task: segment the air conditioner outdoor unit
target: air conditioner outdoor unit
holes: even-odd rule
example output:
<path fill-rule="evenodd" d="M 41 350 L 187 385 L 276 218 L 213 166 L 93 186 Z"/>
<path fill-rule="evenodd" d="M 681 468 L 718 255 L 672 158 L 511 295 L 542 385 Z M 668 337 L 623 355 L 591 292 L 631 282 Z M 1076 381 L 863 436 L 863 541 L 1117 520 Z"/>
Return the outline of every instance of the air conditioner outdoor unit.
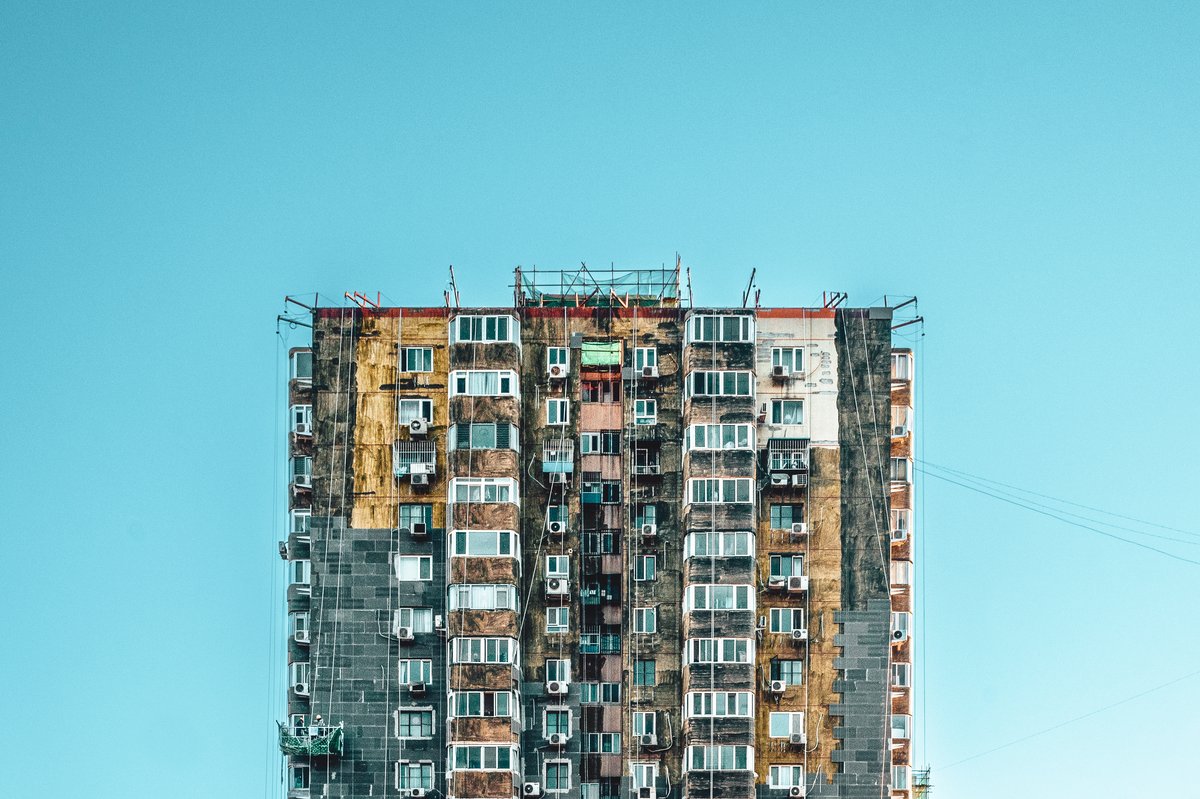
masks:
<path fill-rule="evenodd" d="M 430 482 L 430 478 L 428 474 L 420 473 L 414 473 L 410 475 L 410 481 L 413 486 L 428 486 Z"/>
<path fill-rule="evenodd" d="M 423 537 L 427 536 L 428 532 L 427 524 L 424 522 L 413 522 L 411 528 L 411 535 L 414 537 Z"/>
<path fill-rule="evenodd" d="M 426 789 L 422 788 L 412 788 L 408 790 L 407 795 L 416 799 L 420 799 L 426 796 Z"/>
<path fill-rule="evenodd" d="M 639 739 L 640 746 L 645 747 L 652 747 L 657 746 L 658 743 L 656 734 L 650 733 L 642 734 Z"/>
<path fill-rule="evenodd" d="M 547 595 L 558 596 L 564 596 L 568 594 L 569 590 L 569 584 L 567 579 L 563 578 L 551 578 L 547 580 L 546 591 Z"/>
<path fill-rule="evenodd" d="M 772 373 L 773 378 L 784 378 L 788 376 L 788 368 L 782 365 L 773 366 Z"/>
<path fill-rule="evenodd" d="M 790 592 L 802 592 L 808 590 L 808 580 L 806 576 L 792 576 L 788 578 L 787 585 L 787 590 Z"/>
<path fill-rule="evenodd" d="M 414 640 L 414 633 L 412 627 L 397 627 L 396 632 L 397 638 L 401 641 L 410 641 Z"/>
<path fill-rule="evenodd" d="M 789 738 L 789 742 L 794 745 L 803 745 L 806 741 L 806 737 L 804 733 L 792 733 Z"/>
<path fill-rule="evenodd" d="M 774 590 L 783 590 L 787 584 L 787 578 L 780 576 L 773 576 L 768 579 L 768 588 Z"/>
<path fill-rule="evenodd" d="M 551 485 L 565 485 L 567 482 L 567 477 L 566 473 L 560 472 L 552 472 L 549 476 L 549 481 Z"/>
<path fill-rule="evenodd" d="M 774 486 L 786 486 L 789 482 L 789 476 L 785 473 L 771 473 L 771 484 Z"/>
<path fill-rule="evenodd" d="M 306 436 L 312 436 L 312 427 L 310 424 L 302 423 L 296 425 L 294 431 L 297 435 Z"/>
<path fill-rule="evenodd" d="M 891 541 L 898 542 L 907 540 L 908 536 L 908 531 L 905 529 L 893 529 L 891 532 Z"/>
<path fill-rule="evenodd" d="M 294 639 L 297 644 L 309 644 L 310 642 L 309 630 L 296 630 L 294 634 Z"/>
<path fill-rule="evenodd" d="M 548 366 L 548 373 L 549 377 L 558 379 L 566 377 L 567 371 L 566 366 L 559 364 L 556 364 Z"/>
<path fill-rule="evenodd" d="M 565 746 L 568 740 L 566 735 L 561 733 L 553 733 L 548 737 L 548 741 L 551 746 L 560 747 Z"/>
<path fill-rule="evenodd" d="M 547 683 L 547 694 L 560 696 L 567 695 L 568 691 L 568 683 L 564 681 L 551 681 Z"/>
<path fill-rule="evenodd" d="M 652 523 L 647 523 L 642 525 L 641 531 L 643 536 L 648 537 L 653 537 L 657 535 L 657 525 Z"/>
<path fill-rule="evenodd" d="M 561 534 L 565 532 L 565 524 L 560 521 L 551 521 L 547 523 L 547 528 L 550 533 L 557 534 Z"/>
<path fill-rule="evenodd" d="M 789 797 L 797 797 L 801 798 L 805 796 L 805 786 L 792 786 L 789 790 Z"/>
<path fill-rule="evenodd" d="M 891 640 L 896 643 L 907 641 L 908 637 L 908 634 L 906 630 L 897 629 L 892 631 Z"/>
<path fill-rule="evenodd" d="M 525 782 L 523 788 L 523 794 L 526 796 L 540 796 L 542 792 L 541 784 L 537 782 Z"/>
<path fill-rule="evenodd" d="M 408 426 L 411 435 L 421 436 L 428 433 L 429 426 L 429 422 L 422 418 L 418 418 L 410 421 Z"/>
<path fill-rule="evenodd" d="M 639 787 L 637 792 L 638 796 L 638 799 L 655 799 L 655 789 L 650 786 Z"/>
<path fill-rule="evenodd" d="M 427 685 L 421 681 L 416 683 L 410 683 L 408 686 L 408 690 L 410 694 L 419 695 L 423 695 L 427 689 Z"/>
<path fill-rule="evenodd" d="M 907 427 L 904 425 L 897 426 L 893 426 L 892 433 L 892 437 L 902 437 L 907 435 Z"/>
<path fill-rule="evenodd" d="M 309 684 L 305 683 L 293 683 L 293 692 L 298 696 L 309 696 L 310 692 Z"/>
<path fill-rule="evenodd" d="M 808 637 L 808 632 L 806 628 L 797 628 L 792 630 L 792 639 L 796 641 L 806 641 Z"/>
<path fill-rule="evenodd" d="M 795 486 L 808 486 L 808 475 L 803 473 L 797 473 L 792 475 L 792 484 Z"/>
<path fill-rule="evenodd" d="M 642 369 L 642 376 L 646 378 L 658 377 L 658 370 L 657 366 L 644 366 Z"/>
<path fill-rule="evenodd" d="M 805 535 L 807 532 L 807 527 L 806 523 L 793 523 L 791 527 L 791 533 L 794 535 Z"/>
<path fill-rule="evenodd" d="M 786 689 L 786 683 L 782 680 L 771 680 L 769 687 L 769 692 L 777 694 L 782 694 Z"/>

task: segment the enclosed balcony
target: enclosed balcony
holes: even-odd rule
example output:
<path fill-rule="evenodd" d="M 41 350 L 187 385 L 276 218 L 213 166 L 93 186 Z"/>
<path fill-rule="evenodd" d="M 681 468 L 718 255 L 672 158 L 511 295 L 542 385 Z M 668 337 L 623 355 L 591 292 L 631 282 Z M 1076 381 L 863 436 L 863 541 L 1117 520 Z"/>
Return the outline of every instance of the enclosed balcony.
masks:
<path fill-rule="evenodd" d="M 402 440 L 394 442 L 393 449 L 393 472 L 396 477 L 405 477 L 422 475 L 431 476 L 436 473 L 436 454 L 434 441 L 428 440 Z"/>
<path fill-rule="evenodd" d="M 572 473 L 574 469 L 574 439 L 561 437 L 544 440 L 542 451 L 542 473 Z"/>
<path fill-rule="evenodd" d="M 772 473 L 796 473 L 807 472 L 809 468 L 809 438 L 771 438 L 768 442 L 767 452 L 768 470 Z"/>

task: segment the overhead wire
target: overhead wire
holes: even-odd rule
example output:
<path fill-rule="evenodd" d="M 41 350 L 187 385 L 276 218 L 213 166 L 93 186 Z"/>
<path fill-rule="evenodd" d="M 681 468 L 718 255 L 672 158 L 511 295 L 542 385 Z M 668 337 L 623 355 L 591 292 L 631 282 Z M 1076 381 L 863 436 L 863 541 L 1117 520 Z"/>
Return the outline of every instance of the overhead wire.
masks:
<path fill-rule="evenodd" d="M 991 492 L 971 484 L 958 481 L 924 469 L 917 469 L 919 473 L 969 490 L 1062 522 L 1071 526 L 1090 531 L 1105 537 L 1117 540 L 1167 557 L 1185 563 L 1200 566 L 1200 561 L 1182 556 L 1167 550 L 1114 534 L 1090 525 L 1083 524 L 1031 505 L 1020 502 L 1008 496 Z"/>

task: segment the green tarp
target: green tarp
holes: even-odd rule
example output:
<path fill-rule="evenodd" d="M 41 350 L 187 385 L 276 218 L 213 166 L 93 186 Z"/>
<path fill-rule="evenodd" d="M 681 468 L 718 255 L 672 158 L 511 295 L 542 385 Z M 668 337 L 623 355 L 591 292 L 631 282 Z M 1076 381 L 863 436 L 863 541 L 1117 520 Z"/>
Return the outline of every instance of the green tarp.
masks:
<path fill-rule="evenodd" d="M 293 755 L 321 756 L 342 754 L 343 732 L 342 727 L 328 728 L 322 728 L 324 734 L 318 735 L 311 735 L 306 732 L 302 735 L 294 735 L 292 730 L 285 724 L 279 723 L 280 739 L 280 749 L 284 754 Z"/>
<path fill-rule="evenodd" d="M 583 342 L 581 349 L 581 362 L 584 367 L 591 366 L 619 366 L 621 361 L 621 342 Z"/>

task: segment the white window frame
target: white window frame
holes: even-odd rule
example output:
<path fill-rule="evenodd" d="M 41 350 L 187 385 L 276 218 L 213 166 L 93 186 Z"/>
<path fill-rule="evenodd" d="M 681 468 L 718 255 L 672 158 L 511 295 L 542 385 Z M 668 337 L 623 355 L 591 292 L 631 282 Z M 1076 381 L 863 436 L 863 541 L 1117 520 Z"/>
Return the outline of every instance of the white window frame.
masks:
<path fill-rule="evenodd" d="M 289 635 L 294 638 L 297 632 L 309 631 L 309 612 L 301 611 L 299 612 L 293 612 L 289 613 Z"/>
<path fill-rule="evenodd" d="M 891 365 L 890 376 L 891 380 L 902 381 L 908 381 L 912 379 L 913 369 L 912 370 L 913 356 L 911 353 L 898 353 L 894 352 L 891 356 Z"/>
<path fill-rule="evenodd" d="M 507 584 L 451 584 L 448 588 L 447 607 L 448 611 L 465 610 L 474 610 L 487 611 L 508 610 L 517 611 L 519 607 L 519 593 L 515 585 Z"/>
<path fill-rule="evenodd" d="M 781 366 L 785 367 L 785 374 L 801 374 L 805 373 L 804 362 L 804 347 L 772 347 L 771 352 L 771 363 L 772 369 Z"/>
<path fill-rule="evenodd" d="M 401 371 L 409 373 L 429 373 L 433 371 L 433 347 L 404 347 L 402 354 Z M 412 368 L 412 359 L 415 355 L 420 361 L 420 365 L 426 368 Z"/>
<path fill-rule="evenodd" d="M 657 580 L 657 558 L 655 554 L 636 556 L 634 568 L 634 582 L 649 582 Z"/>
<path fill-rule="evenodd" d="M 547 738 L 552 734 L 556 734 L 549 729 L 548 719 L 551 712 L 566 714 L 567 724 L 565 733 L 559 733 L 571 737 L 575 728 L 575 723 L 573 714 L 570 708 L 565 705 L 554 705 L 545 707 L 542 711 L 541 726 L 542 736 Z"/>
<path fill-rule="evenodd" d="M 912 584 L 913 566 L 913 562 L 909 560 L 893 560 L 890 564 L 890 580 L 892 586 L 908 586 Z"/>
<path fill-rule="evenodd" d="M 580 704 L 621 704 L 621 692 L 622 684 L 618 682 L 586 682 L 580 684 Z"/>
<path fill-rule="evenodd" d="M 754 716 L 755 708 L 754 693 L 747 691 L 690 691 L 685 695 L 684 708 L 684 718 L 750 718 Z"/>
<path fill-rule="evenodd" d="M 546 424 L 552 426 L 564 426 L 570 424 L 570 403 L 569 399 L 561 398 L 551 398 L 546 400 Z"/>
<path fill-rule="evenodd" d="M 504 314 L 459 314 L 449 324 L 450 343 L 511 343 L 520 344 L 519 331 L 519 322 L 515 316 Z M 500 337 L 500 319 L 506 320 L 506 337 Z M 470 320 L 468 324 L 467 337 L 462 337 L 462 320 Z M 489 327 L 493 328 L 489 335 Z"/>
<path fill-rule="evenodd" d="M 543 791 L 548 794 L 562 794 L 571 791 L 572 779 L 571 761 L 564 758 L 553 758 L 544 761 L 542 773 L 543 785 Z M 557 773 L 565 769 L 565 785 L 560 782 L 552 788 L 549 782 L 549 774 L 552 766 Z"/>
<path fill-rule="evenodd" d="M 569 369 L 570 364 L 569 347 L 551 346 L 546 348 L 546 363 L 547 369 L 552 366 L 562 366 Z"/>
<path fill-rule="evenodd" d="M 288 561 L 288 569 L 289 585 L 298 585 L 307 586 L 311 585 L 311 561 L 308 559 L 297 559 Z"/>
<path fill-rule="evenodd" d="M 310 535 L 311 527 L 312 510 L 308 508 L 292 508 L 289 513 L 290 525 L 289 530 L 289 534 L 294 534 L 306 536 Z"/>
<path fill-rule="evenodd" d="M 893 532 L 902 531 L 903 535 L 899 537 L 893 536 L 893 540 L 905 540 L 909 537 L 911 526 L 911 517 L 912 513 L 911 509 L 899 508 L 892 508 L 890 512 L 891 523 L 890 528 Z"/>
<path fill-rule="evenodd" d="M 312 383 L 315 363 L 312 349 L 300 350 L 291 353 L 289 360 L 289 379 L 295 381 L 310 384 Z M 307 359 L 307 375 L 300 375 L 299 363 Z"/>
<path fill-rule="evenodd" d="M 417 397 L 402 397 L 397 400 L 397 420 L 399 425 L 408 426 L 411 422 L 419 419 L 431 423 L 433 419 L 433 399 Z"/>
<path fill-rule="evenodd" d="M 714 423 L 689 425 L 685 432 L 684 442 L 686 451 L 754 450 L 756 446 L 754 425 L 747 423 Z M 732 432 L 733 443 L 728 445 L 724 439 Z"/>
<path fill-rule="evenodd" d="M 428 706 L 405 706 L 393 710 L 393 725 L 395 738 L 402 740 L 431 740 L 437 732 L 436 714 L 433 708 Z M 426 735 L 401 735 L 400 726 L 401 716 L 406 714 L 428 715 L 430 722 L 430 733 Z"/>
<path fill-rule="evenodd" d="M 769 713 L 768 726 L 768 734 L 770 738 L 781 739 L 786 739 L 796 734 L 806 735 L 804 713 L 797 711 L 774 711 Z M 786 724 L 787 730 L 781 734 L 776 728 L 777 723 Z"/>
<path fill-rule="evenodd" d="M 804 621 L 805 617 L 804 608 L 780 607 L 771 607 L 768 614 L 769 618 L 768 632 L 775 634 L 790 635 L 795 629 L 806 629 Z M 800 624 L 796 623 L 798 618 Z"/>
<path fill-rule="evenodd" d="M 631 727 L 633 736 L 652 735 L 657 734 L 657 711 L 633 711 Z"/>
<path fill-rule="evenodd" d="M 402 685 L 423 684 L 428 684 L 432 682 L 432 660 L 419 658 L 405 658 L 399 660 L 397 666 L 397 675 L 398 683 Z M 420 679 L 413 679 L 414 669 L 418 672 L 416 676 Z"/>
<path fill-rule="evenodd" d="M 755 320 L 753 316 L 744 314 L 710 314 L 698 313 L 688 317 L 686 331 L 686 344 L 707 343 L 751 343 L 755 341 Z M 725 319 L 738 319 L 743 321 L 736 324 L 737 332 L 726 331 Z M 706 320 L 711 320 L 711 338 L 704 329 Z"/>
<path fill-rule="evenodd" d="M 727 583 L 706 584 L 690 584 L 685 589 L 684 612 L 701 611 L 755 611 L 756 587 L 749 584 Z M 733 603 L 726 607 L 714 606 L 717 601 L 725 601 L 723 595 L 728 591 Z"/>
<path fill-rule="evenodd" d="M 714 637 L 693 637 L 684 640 L 684 665 L 723 663 L 753 664 L 755 658 L 756 642 L 754 638 Z"/>
<path fill-rule="evenodd" d="M 311 786 L 311 769 L 308 764 L 298 763 L 292 763 L 288 765 L 289 771 L 289 780 L 288 784 L 289 790 L 308 790 Z M 298 779 L 298 775 L 304 776 Z"/>
<path fill-rule="evenodd" d="M 297 404 L 290 407 L 290 431 L 296 435 L 312 435 L 313 431 L 313 406 L 310 404 Z"/>
<path fill-rule="evenodd" d="M 706 477 L 688 479 L 687 504 L 754 504 L 754 478 L 730 477 Z"/>
<path fill-rule="evenodd" d="M 545 630 L 547 634 L 567 634 L 570 630 L 570 618 L 569 607 L 565 606 L 551 606 L 546 608 L 546 626 Z"/>
<path fill-rule="evenodd" d="M 309 661 L 305 660 L 301 661 L 294 661 L 289 664 L 289 670 L 292 685 L 303 683 L 310 684 L 311 670 L 311 665 Z"/>
<path fill-rule="evenodd" d="M 517 773 L 520 762 L 520 756 L 519 747 L 515 746 L 484 743 L 455 743 L 448 746 L 448 773 L 453 773 L 457 771 L 488 771 Z M 478 768 L 457 765 L 459 750 L 465 750 L 469 758 L 472 749 L 479 749 L 479 757 L 481 764 Z M 499 755 L 500 751 L 507 751 L 509 762 L 507 766 L 499 766 Z M 494 765 L 490 766 L 484 765 L 490 751 Z"/>
<path fill-rule="evenodd" d="M 404 554 L 395 556 L 394 567 L 397 580 L 402 581 L 427 582 L 433 580 L 432 557 L 425 555 Z M 402 576 L 402 565 L 408 566 L 410 561 L 416 561 L 417 577 L 413 578 Z M 425 573 L 429 576 L 420 576 Z"/>
<path fill-rule="evenodd" d="M 694 557 L 752 557 L 755 553 L 755 535 L 747 531 L 695 531 L 687 534 L 684 548 L 685 560 Z"/>
<path fill-rule="evenodd" d="M 453 529 L 448 533 L 447 549 L 450 557 L 493 557 L 521 559 L 521 543 L 519 534 L 510 530 Z M 503 552 L 506 547 L 509 552 Z"/>
<path fill-rule="evenodd" d="M 892 741 L 905 741 L 911 739 L 912 723 L 912 716 L 909 714 L 891 714 L 890 737 Z"/>
<path fill-rule="evenodd" d="M 896 791 L 907 791 L 912 789 L 912 772 L 911 765 L 893 765 L 891 769 L 891 790 Z"/>
<path fill-rule="evenodd" d="M 685 383 L 686 397 L 755 397 L 754 373 L 746 370 L 696 370 L 688 373 Z M 705 384 L 698 391 L 696 385 L 699 378 Z"/>
<path fill-rule="evenodd" d="M 788 398 L 784 399 L 775 399 L 771 400 L 769 423 L 773 426 L 799 426 L 805 424 L 806 415 L 805 400 L 796 398 Z M 795 406 L 799 408 L 799 419 L 788 420 L 784 409 L 788 406 Z"/>
<path fill-rule="evenodd" d="M 657 608 L 653 607 L 635 607 L 633 615 L 633 632 L 636 634 L 656 634 L 658 630 L 657 627 Z"/>
<path fill-rule="evenodd" d="M 658 368 L 657 347 L 651 346 L 649 347 L 635 347 L 634 352 L 634 366 L 636 374 L 640 375 L 642 370 L 647 367 Z"/>
<path fill-rule="evenodd" d="M 806 778 L 803 764 L 772 764 L 769 768 L 768 787 L 773 790 L 786 789 L 793 787 L 806 785 Z"/>
<path fill-rule="evenodd" d="M 403 627 L 411 629 L 415 633 L 431 633 L 434 629 L 433 607 L 401 607 L 393 609 L 393 628 Z"/>
<path fill-rule="evenodd" d="M 899 630 L 905 632 L 907 637 L 911 637 L 913 633 L 912 628 L 912 613 L 907 611 L 893 611 L 891 615 L 891 630 L 894 632 Z"/>
<path fill-rule="evenodd" d="M 629 765 L 632 787 L 636 790 L 643 788 L 655 788 L 659 775 L 660 764 L 656 761 L 631 761 Z"/>
<path fill-rule="evenodd" d="M 496 423 L 488 422 L 484 423 L 458 422 L 451 426 L 447 440 L 447 447 L 449 451 L 461 451 L 472 450 L 476 451 L 491 450 L 502 450 L 520 451 L 520 438 L 519 429 L 514 425 L 502 422 Z M 477 433 L 479 438 L 483 438 L 490 427 L 491 433 L 491 446 L 483 446 L 477 440 Z M 500 428 L 507 428 L 508 446 L 499 446 Z M 459 442 L 460 432 L 466 427 L 467 447 L 462 447 Z"/>
<path fill-rule="evenodd" d="M 900 457 L 891 457 L 889 460 L 889 480 L 894 483 L 911 483 L 913 472 L 913 464 L 912 459 Z"/>
<path fill-rule="evenodd" d="M 471 636 L 454 637 L 451 649 L 451 663 L 456 664 L 510 664 L 518 662 L 518 644 L 515 638 L 492 636 L 481 637 Z M 477 654 L 480 659 L 474 659 Z"/>
<path fill-rule="evenodd" d="M 519 494 L 515 478 L 483 477 L 455 477 L 450 480 L 448 495 L 448 502 L 452 504 L 519 504 Z"/>
<path fill-rule="evenodd" d="M 912 663 L 894 661 L 891 663 L 890 672 L 890 685 L 894 688 L 908 688 L 912 687 Z"/>
<path fill-rule="evenodd" d="M 452 690 L 449 694 L 447 708 L 448 718 L 519 718 L 520 701 L 512 691 L 466 690 Z M 499 697 L 504 696 L 505 713 L 494 712 L 489 714 L 485 712 L 489 695 L 491 697 L 492 707 L 495 712 Z M 474 696 L 478 698 L 478 713 L 471 713 L 469 705 L 470 701 Z M 460 699 L 465 699 L 468 704 L 464 712 L 460 712 L 458 705 Z"/>
<path fill-rule="evenodd" d="M 414 788 L 423 788 L 428 791 L 433 788 L 435 779 L 434 762 L 429 760 L 416 761 L 412 760 L 398 760 L 395 765 L 394 773 L 395 787 L 401 791 Z M 416 775 L 415 784 L 413 777 L 414 771 Z"/>
<path fill-rule="evenodd" d="M 545 575 L 547 579 L 554 578 L 569 578 L 570 572 L 570 555 L 550 555 L 545 557 Z"/>
<path fill-rule="evenodd" d="M 697 771 L 754 771 L 755 750 L 753 746 L 743 745 L 692 745 L 685 748 L 684 772 Z M 736 765 L 739 755 L 745 759 L 743 765 Z"/>
<path fill-rule="evenodd" d="M 556 658 L 554 659 L 546 659 L 545 664 L 546 681 L 571 683 L 571 662 L 569 658 Z"/>
<path fill-rule="evenodd" d="M 518 374 L 512 370 L 467 369 L 450 371 L 449 384 L 449 396 L 500 397 L 520 397 Z M 495 381 L 495 391 L 491 390 L 489 385 L 476 385 L 476 383 L 487 383 L 493 376 Z"/>
<path fill-rule="evenodd" d="M 634 406 L 634 423 L 640 425 L 650 425 L 657 424 L 657 403 L 656 399 L 648 398 L 635 399 Z"/>
<path fill-rule="evenodd" d="M 298 456 L 294 455 L 288 459 L 289 465 L 289 482 L 294 485 L 311 487 L 313 478 L 313 458 L 310 456 Z"/>

